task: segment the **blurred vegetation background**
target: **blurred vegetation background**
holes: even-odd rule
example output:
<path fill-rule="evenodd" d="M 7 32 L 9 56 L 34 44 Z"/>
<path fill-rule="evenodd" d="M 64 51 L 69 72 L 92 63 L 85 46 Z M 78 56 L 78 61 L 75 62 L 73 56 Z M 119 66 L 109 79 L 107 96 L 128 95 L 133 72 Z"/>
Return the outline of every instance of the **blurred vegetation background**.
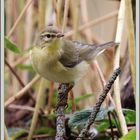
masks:
<path fill-rule="evenodd" d="M 58 84 L 46 80 L 40 87 L 40 78 L 33 69 L 30 60 L 29 51 L 34 44 L 36 44 L 37 37 L 40 31 L 49 25 L 54 25 L 58 27 L 62 30 L 64 12 L 66 0 L 5 0 L 5 5 L 4 9 L 5 13 L 5 71 L 5 89 L 4 93 L 5 101 L 5 123 L 9 136 L 15 139 L 21 139 L 19 140 L 27 139 L 36 102 L 39 89 L 43 93 L 42 104 L 39 112 L 39 116 L 33 136 L 34 139 L 54 139 L 55 133 L 55 119 L 56 117 L 54 111 L 57 100 L 57 92 Z M 120 5 L 120 1 L 116 0 L 70 0 L 66 26 L 64 32 L 69 39 L 89 43 L 89 44 L 96 43 L 100 44 L 105 42 L 115 40 L 117 27 L 118 15 Z M 66 121 L 67 131 L 67 136 L 71 139 L 75 139 L 75 135 L 79 134 L 80 129 L 81 130 L 91 111 L 91 107 L 94 106 L 105 84 L 113 72 L 114 66 L 115 48 L 110 48 L 98 56 L 96 60 L 91 63 L 89 70 L 86 76 L 76 83 L 69 96 L 69 106 L 66 111 L 68 120 Z M 123 32 L 120 51 L 120 66 L 122 71 L 119 84 L 121 100 L 121 105 L 124 109 L 126 122 L 129 130 L 135 127 L 135 89 L 133 80 L 132 69 L 133 61 L 130 56 L 130 50 L 128 46 L 128 37 L 127 22 L 125 22 Z M 106 139 L 108 140 L 112 138 L 110 128 L 110 124 L 107 115 L 109 111 L 114 112 L 115 105 L 114 96 L 114 90 L 113 87 L 102 106 L 103 108 L 100 113 L 100 118 L 97 117 L 97 125 L 93 126 L 93 131 L 97 130 L 97 135 L 95 139 Z M 122 136 L 118 131 L 114 118 L 112 118 L 112 124 L 117 130 L 114 130 L 114 139 Z M 133 16 L 134 28 L 135 26 L 135 0 L 133 0 L 132 3 Z M 71 118 L 71 115 L 76 111 L 77 111 L 79 118 L 77 117 Z M 70 118 L 70 123 L 67 122 Z M 80 118 L 82 114 L 83 118 Z"/>

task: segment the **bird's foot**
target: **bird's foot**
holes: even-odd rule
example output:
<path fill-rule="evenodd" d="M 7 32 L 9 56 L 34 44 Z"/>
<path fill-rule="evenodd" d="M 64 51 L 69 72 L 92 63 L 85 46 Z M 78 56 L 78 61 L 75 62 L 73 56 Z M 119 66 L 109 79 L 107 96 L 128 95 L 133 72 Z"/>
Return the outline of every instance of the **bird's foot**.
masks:
<path fill-rule="evenodd" d="M 70 82 L 72 83 L 64 83 L 60 84 L 59 88 L 58 89 L 58 100 L 57 105 L 55 111 L 60 107 L 58 106 L 62 106 L 66 109 L 68 107 L 67 98 L 68 100 L 68 95 L 69 91 L 73 88 L 74 84 L 74 82 Z"/>

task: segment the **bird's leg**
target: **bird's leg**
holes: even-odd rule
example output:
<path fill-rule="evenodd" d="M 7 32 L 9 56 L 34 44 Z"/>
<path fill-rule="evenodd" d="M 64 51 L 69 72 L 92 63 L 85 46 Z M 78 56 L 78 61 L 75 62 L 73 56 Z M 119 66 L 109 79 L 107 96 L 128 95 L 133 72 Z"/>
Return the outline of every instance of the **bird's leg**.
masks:
<path fill-rule="evenodd" d="M 57 131 L 56 135 L 55 140 L 64 140 L 68 139 L 66 137 L 65 122 L 65 117 L 64 110 L 66 109 L 68 96 L 69 91 L 73 88 L 74 84 L 75 83 L 64 83 L 60 84 L 60 85 L 58 89 L 58 100 L 56 108 L 57 118 L 56 127 Z"/>

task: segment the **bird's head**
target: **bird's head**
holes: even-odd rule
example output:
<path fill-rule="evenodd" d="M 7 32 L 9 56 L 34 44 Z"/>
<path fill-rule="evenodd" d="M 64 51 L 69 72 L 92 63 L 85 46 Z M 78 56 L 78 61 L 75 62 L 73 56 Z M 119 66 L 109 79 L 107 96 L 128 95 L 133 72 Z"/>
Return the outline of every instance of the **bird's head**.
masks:
<path fill-rule="evenodd" d="M 40 38 L 41 42 L 48 43 L 52 43 L 57 40 L 63 37 L 65 35 L 57 28 L 52 26 L 48 26 L 45 30 L 40 33 Z"/>

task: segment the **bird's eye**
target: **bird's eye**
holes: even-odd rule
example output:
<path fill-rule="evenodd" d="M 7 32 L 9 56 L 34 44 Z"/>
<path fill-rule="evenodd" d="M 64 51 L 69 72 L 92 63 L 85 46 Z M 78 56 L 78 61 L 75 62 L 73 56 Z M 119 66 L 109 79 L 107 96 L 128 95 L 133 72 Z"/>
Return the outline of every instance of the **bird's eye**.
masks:
<path fill-rule="evenodd" d="M 54 38 L 56 36 L 53 34 L 50 36 Z"/>
<path fill-rule="evenodd" d="M 46 35 L 48 39 L 49 38 L 52 36 L 49 34 Z"/>

